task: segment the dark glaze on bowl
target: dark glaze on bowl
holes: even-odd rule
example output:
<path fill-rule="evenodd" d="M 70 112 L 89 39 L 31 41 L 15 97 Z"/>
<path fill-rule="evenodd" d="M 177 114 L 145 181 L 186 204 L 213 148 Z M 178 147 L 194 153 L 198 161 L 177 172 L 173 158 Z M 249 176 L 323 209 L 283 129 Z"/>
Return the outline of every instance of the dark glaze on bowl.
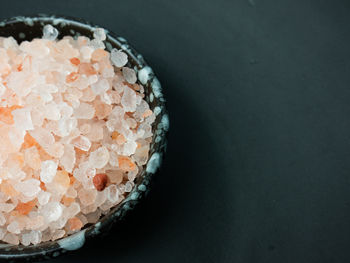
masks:
<path fill-rule="evenodd" d="M 153 71 L 146 63 L 142 56 L 133 49 L 129 45 L 125 39 L 121 37 L 117 37 L 112 33 L 107 30 L 106 49 L 110 51 L 113 48 L 122 49 L 128 56 L 128 62 L 127 66 L 135 69 L 138 76 L 138 82 L 144 86 L 145 90 L 145 99 L 149 104 L 151 110 L 157 114 L 156 120 L 153 126 L 153 137 L 150 150 L 149 159 L 142 173 L 137 177 L 134 188 L 122 202 L 111 210 L 108 214 L 102 217 L 96 224 L 88 225 L 82 230 L 70 236 L 54 241 L 50 241 L 28 246 L 18 245 L 0 244 L 0 260 L 5 260 L 6 262 L 23 261 L 34 261 L 53 258 L 65 252 L 78 249 L 84 245 L 84 243 L 95 236 L 108 231 L 111 225 L 122 219 L 125 214 L 136 205 L 141 198 L 147 193 L 152 175 L 156 172 L 161 163 L 162 157 L 166 149 L 166 133 L 169 128 L 169 121 L 165 106 L 165 100 L 163 96 L 160 84 Z M 0 22 L 0 37 L 7 37 L 12 36 L 19 42 L 36 38 L 41 38 L 43 26 L 47 24 L 51 24 L 59 30 L 59 38 L 66 36 L 77 36 L 81 35 L 92 38 L 93 30 L 97 26 L 78 19 L 64 17 L 41 15 L 28 17 L 15 17 Z"/>

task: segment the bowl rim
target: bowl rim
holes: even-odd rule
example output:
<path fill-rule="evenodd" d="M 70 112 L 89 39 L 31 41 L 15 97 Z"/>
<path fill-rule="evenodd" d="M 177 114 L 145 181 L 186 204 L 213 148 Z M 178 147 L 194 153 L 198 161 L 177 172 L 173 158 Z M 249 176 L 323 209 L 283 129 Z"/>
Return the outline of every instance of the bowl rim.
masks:
<path fill-rule="evenodd" d="M 100 234 L 111 227 L 115 223 L 123 218 L 148 192 L 151 179 L 160 166 L 167 146 L 166 136 L 169 128 L 169 120 L 168 113 L 165 106 L 166 103 L 159 80 L 155 75 L 151 67 L 147 64 L 142 55 L 135 50 L 128 42 L 125 38 L 118 36 L 112 31 L 80 18 L 62 15 L 55 15 L 37 14 L 39 15 L 21 16 L 16 16 L 0 20 L 0 38 L 2 28 L 10 25 L 23 23 L 29 26 L 52 24 L 59 30 L 59 27 L 73 26 L 87 30 L 92 33 L 94 28 L 104 28 L 107 36 L 105 43 L 114 43 L 112 45 L 121 49 L 128 55 L 129 61 L 137 72 L 138 82 L 145 86 L 151 91 L 148 95 L 151 102 L 155 101 L 157 105 L 153 110 L 158 107 L 157 112 L 157 116 L 158 124 L 154 123 L 153 128 L 153 133 L 150 152 L 148 160 L 139 178 L 133 189 L 122 202 L 113 207 L 107 214 L 102 216 L 97 223 L 88 226 L 73 234 L 58 240 L 43 242 L 36 245 L 25 246 L 21 245 L 0 244 L 0 259 L 12 260 L 47 259 L 57 256 L 68 251 L 76 250 L 82 247 L 86 241 Z"/>

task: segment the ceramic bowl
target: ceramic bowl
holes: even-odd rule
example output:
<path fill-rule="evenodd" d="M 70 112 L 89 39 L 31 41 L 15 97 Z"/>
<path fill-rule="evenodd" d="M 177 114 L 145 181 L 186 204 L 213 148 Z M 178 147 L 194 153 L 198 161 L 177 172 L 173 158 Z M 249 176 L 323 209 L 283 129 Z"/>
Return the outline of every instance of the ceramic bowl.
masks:
<path fill-rule="evenodd" d="M 133 209 L 136 204 L 145 196 L 149 189 L 151 179 L 161 164 L 162 157 L 166 149 L 166 134 L 169 128 L 169 122 L 168 115 L 165 108 L 165 100 L 163 96 L 161 86 L 151 67 L 149 67 L 142 56 L 132 48 L 126 40 L 107 30 L 107 38 L 104 42 L 108 51 L 113 48 L 122 49 L 128 56 L 128 62 L 127 66 L 134 68 L 137 72 L 138 82 L 144 86 L 145 90 L 145 99 L 149 103 L 151 110 L 157 114 L 156 120 L 153 127 L 154 136 L 153 137 L 148 161 L 142 173 L 137 177 L 134 188 L 122 202 L 105 215 L 95 224 L 86 225 L 81 231 L 67 237 L 54 241 L 50 241 L 28 246 L 18 245 L 0 244 L 0 259 L 10 262 L 15 261 L 36 261 L 56 257 L 68 251 L 76 250 L 80 248 L 91 239 L 102 233 L 108 232 L 108 229 L 122 219 L 129 210 Z M 38 15 L 27 17 L 14 17 L 0 22 L 0 37 L 6 37 L 13 36 L 18 42 L 42 37 L 42 30 L 44 25 L 51 24 L 59 30 L 59 38 L 66 36 L 77 36 L 81 35 L 92 38 L 93 30 L 97 26 L 79 19 L 59 16 Z"/>

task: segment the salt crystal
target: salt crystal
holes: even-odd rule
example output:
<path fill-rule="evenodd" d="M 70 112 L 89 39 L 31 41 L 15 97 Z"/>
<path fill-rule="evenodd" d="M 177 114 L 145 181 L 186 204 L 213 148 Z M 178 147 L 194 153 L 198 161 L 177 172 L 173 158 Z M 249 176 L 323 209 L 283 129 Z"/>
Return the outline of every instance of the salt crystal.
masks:
<path fill-rule="evenodd" d="M 0 226 L 2 226 L 6 223 L 6 219 L 3 213 L 1 211 L 0 214 Z"/>
<path fill-rule="evenodd" d="M 94 203 L 97 195 L 97 191 L 94 189 L 88 190 L 83 188 L 78 192 L 78 196 L 82 204 L 86 206 Z"/>
<path fill-rule="evenodd" d="M 64 230 L 60 229 L 56 230 L 52 233 L 52 240 L 56 240 L 62 238 L 66 233 Z"/>
<path fill-rule="evenodd" d="M 57 168 L 58 166 L 56 162 L 49 160 L 48 161 L 44 161 L 41 163 L 41 167 L 40 178 L 42 182 L 46 183 L 50 183 L 53 179 L 56 174 Z"/>
<path fill-rule="evenodd" d="M 63 211 L 62 206 L 60 203 L 56 202 L 50 202 L 43 206 L 42 206 L 40 210 L 39 211 L 42 216 L 44 216 L 45 220 L 49 223 L 58 220 L 62 214 Z"/>
<path fill-rule="evenodd" d="M 74 110 L 74 114 L 75 118 L 80 119 L 92 119 L 95 113 L 95 110 L 93 106 L 87 103 L 80 103 L 79 107 L 78 108 Z"/>
<path fill-rule="evenodd" d="M 14 221 L 7 226 L 7 230 L 11 233 L 15 234 L 19 234 L 20 232 L 19 225 L 17 221 Z"/>
<path fill-rule="evenodd" d="M 69 207 L 65 208 L 64 213 L 66 218 L 71 218 L 75 216 L 79 213 L 81 209 L 80 210 L 80 206 L 77 202 L 73 202 Z"/>
<path fill-rule="evenodd" d="M 99 169 L 104 167 L 108 162 L 109 158 L 109 153 L 106 147 L 100 147 L 95 151 L 91 152 L 89 160 L 92 166 Z"/>
<path fill-rule="evenodd" d="M 40 191 L 40 181 L 36 179 L 30 179 L 20 182 L 18 182 L 14 187 L 17 191 L 28 197 L 31 197 L 37 195 Z"/>
<path fill-rule="evenodd" d="M 101 40 L 102 41 L 106 40 L 106 36 L 105 31 L 103 28 L 96 28 L 94 31 L 93 35 L 95 39 Z"/>
<path fill-rule="evenodd" d="M 17 245 L 19 244 L 19 237 L 13 234 L 9 233 L 7 233 L 3 239 L 3 241 L 10 244 Z"/>
<path fill-rule="evenodd" d="M 30 110 L 29 109 L 21 108 L 23 109 L 19 109 L 12 111 L 12 113 L 15 124 L 19 129 L 24 130 L 32 130 L 34 129 L 31 118 Z"/>
<path fill-rule="evenodd" d="M 47 151 L 48 155 L 49 154 L 54 157 L 59 158 L 64 154 L 64 146 L 63 144 L 59 142 L 55 142 L 54 144 L 50 145 L 44 149 Z"/>
<path fill-rule="evenodd" d="M 58 35 L 59 34 L 57 29 L 51 25 L 49 24 L 48 24 L 44 26 L 43 31 L 43 39 L 51 40 L 52 41 L 56 39 Z"/>
<path fill-rule="evenodd" d="M 132 69 L 127 67 L 123 67 L 122 70 L 123 75 L 126 81 L 132 84 L 136 83 L 137 79 L 135 71 Z"/>
<path fill-rule="evenodd" d="M 93 84 L 91 86 L 92 91 L 96 94 L 98 94 L 96 95 L 102 94 L 107 91 L 107 90 L 111 88 L 110 87 L 109 82 L 105 79 L 100 79 L 100 80 Z"/>
<path fill-rule="evenodd" d="M 30 245 L 31 241 L 31 237 L 32 237 L 30 233 L 26 233 L 22 235 L 21 239 L 21 243 L 25 246 L 26 246 Z"/>
<path fill-rule="evenodd" d="M 131 191 L 133 187 L 133 183 L 132 183 L 128 181 L 128 182 L 125 183 L 125 192 L 131 192 Z"/>
<path fill-rule="evenodd" d="M 32 147 L 27 149 L 26 149 L 24 153 L 24 158 L 25 164 L 29 166 L 30 167 L 35 170 L 39 170 L 41 166 L 41 162 L 39 153 L 36 147 Z"/>
<path fill-rule="evenodd" d="M 45 105 L 45 114 L 44 116 L 49 120 L 59 120 L 61 117 L 60 109 L 58 107 L 55 102 L 51 102 Z"/>
<path fill-rule="evenodd" d="M 136 101 L 136 94 L 133 90 L 126 86 L 124 88 L 124 93 L 121 100 L 121 104 L 122 104 L 126 112 L 133 112 L 135 111 L 137 106 Z"/>
<path fill-rule="evenodd" d="M 65 145 L 64 149 L 64 153 L 62 157 L 60 159 L 60 164 L 64 167 L 66 171 L 71 172 L 73 170 L 76 158 L 75 157 L 75 153 L 74 146 L 72 145 Z"/>
<path fill-rule="evenodd" d="M 15 205 L 8 203 L 0 203 L 0 211 L 8 213 L 8 212 L 12 211 L 15 207 Z"/>
<path fill-rule="evenodd" d="M 71 142 L 74 146 L 83 151 L 87 151 L 89 150 L 91 146 L 91 142 L 90 141 L 87 137 L 83 136 L 78 136 L 78 137 L 72 140 Z"/>
<path fill-rule="evenodd" d="M 135 152 L 137 148 L 137 143 L 134 141 L 128 141 L 124 144 L 123 155 L 129 156 L 135 153 Z"/>
<path fill-rule="evenodd" d="M 52 194 L 48 192 L 41 190 L 43 191 L 40 191 L 37 197 L 38 199 L 38 201 L 40 205 L 44 205 L 48 203 L 50 199 L 51 195 Z"/>
<path fill-rule="evenodd" d="M 1 83 L 0 84 L 0 96 L 2 96 L 5 92 L 6 91 L 6 87 Z"/>
<path fill-rule="evenodd" d="M 36 127 L 34 130 L 30 131 L 30 135 L 44 148 L 54 143 L 56 141 L 51 133 L 51 132 L 41 127 Z"/>
<path fill-rule="evenodd" d="M 111 52 L 111 60 L 113 64 L 117 67 L 123 67 L 128 61 L 128 55 L 123 52 L 116 49 L 112 49 Z"/>
<path fill-rule="evenodd" d="M 117 185 L 110 185 L 110 186 L 106 188 L 107 198 L 110 202 L 114 203 L 118 201 L 119 199 L 119 191 L 117 187 L 115 186 Z"/>
<path fill-rule="evenodd" d="M 68 136 L 77 126 L 77 120 L 74 118 L 64 118 L 58 121 L 58 123 L 59 135 L 65 137 L 63 136 Z"/>

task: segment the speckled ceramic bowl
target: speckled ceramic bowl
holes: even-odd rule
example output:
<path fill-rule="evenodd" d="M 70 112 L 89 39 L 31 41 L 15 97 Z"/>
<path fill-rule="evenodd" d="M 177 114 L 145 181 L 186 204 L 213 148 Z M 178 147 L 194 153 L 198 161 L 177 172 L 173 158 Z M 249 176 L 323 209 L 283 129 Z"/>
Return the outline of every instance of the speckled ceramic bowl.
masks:
<path fill-rule="evenodd" d="M 114 48 L 123 49 L 128 55 L 129 59 L 128 66 L 134 68 L 137 72 L 138 82 L 145 86 L 146 101 L 150 104 L 150 108 L 157 114 L 157 118 L 153 127 L 154 134 L 150 152 L 150 157 L 144 170 L 140 176 L 136 179 L 135 187 L 125 200 L 114 208 L 106 215 L 101 218 L 98 223 L 92 225 L 88 225 L 82 230 L 72 235 L 56 241 L 51 241 L 25 247 L 21 245 L 0 244 L 0 259 L 7 262 L 18 261 L 27 261 L 47 259 L 58 256 L 63 253 L 78 249 L 84 245 L 84 243 L 95 236 L 108 230 L 110 226 L 118 221 L 126 214 L 128 210 L 132 209 L 148 190 L 151 177 L 157 170 L 161 163 L 161 160 L 166 148 L 166 141 L 165 136 L 169 126 L 169 120 L 165 108 L 165 100 L 163 96 L 160 84 L 153 71 L 146 63 L 142 56 L 132 49 L 124 38 L 116 36 L 107 30 L 108 34 L 105 43 L 108 50 Z M 68 35 L 72 36 L 83 35 L 92 38 L 92 31 L 96 26 L 81 20 L 64 17 L 41 15 L 28 17 L 17 17 L 5 20 L 0 23 L 0 36 L 12 36 L 18 41 L 29 40 L 42 36 L 42 29 L 45 24 L 53 24 L 60 32 L 59 38 Z"/>

